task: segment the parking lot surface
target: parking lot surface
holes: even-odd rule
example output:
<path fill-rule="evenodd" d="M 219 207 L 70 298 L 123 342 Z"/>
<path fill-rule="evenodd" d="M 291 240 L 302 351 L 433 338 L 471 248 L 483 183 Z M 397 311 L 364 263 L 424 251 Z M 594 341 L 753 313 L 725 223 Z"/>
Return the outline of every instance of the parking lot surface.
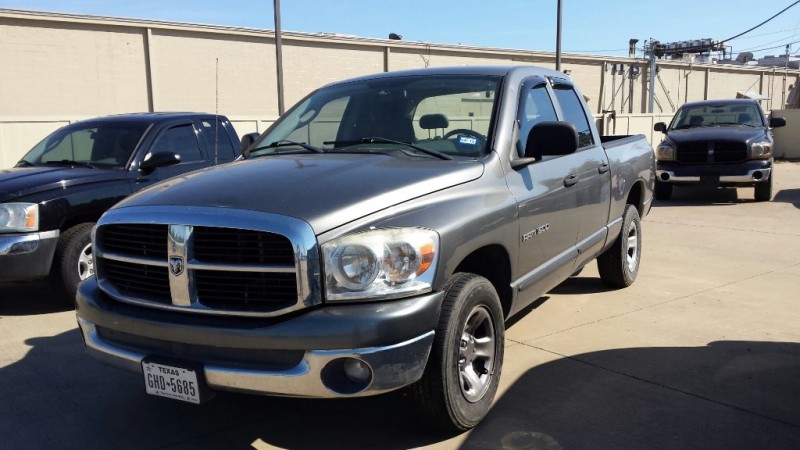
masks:
<path fill-rule="evenodd" d="M 311 400 L 223 394 L 202 407 L 146 396 L 141 377 L 108 367 L 84 355 L 73 312 L 51 295 L 47 283 L 0 285 L 0 448 L 158 449 L 225 448 L 413 448 L 594 449 L 800 449 L 800 163 L 783 162 L 775 167 L 775 198 L 769 203 L 754 202 L 752 189 L 698 190 L 676 189 L 672 201 L 657 203 L 643 224 L 643 261 L 636 284 L 625 290 L 609 290 L 601 284 L 594 263 L 511 320 L 506 335 L 506 354 L 499 392 L 488 418 L 473 431 L 453 436 L 432 431 L 420 423 L 403 392 L 375 398 L 344 400 Z"/>

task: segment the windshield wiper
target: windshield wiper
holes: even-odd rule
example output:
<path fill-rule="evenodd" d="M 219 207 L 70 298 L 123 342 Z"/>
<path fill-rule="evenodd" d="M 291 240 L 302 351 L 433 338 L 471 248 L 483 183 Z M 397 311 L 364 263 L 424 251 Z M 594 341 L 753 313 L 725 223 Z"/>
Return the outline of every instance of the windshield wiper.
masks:
<path fill-rule="evenodd" d="M 248 150 L 246 156 L 249 157 L 253 152 L 266 149 L 283 147 L 292 146 L 298 146 L 310 152 L 317 153 L 323 153 L 324 150 L 305 143 L 287 140 L 279 140 L 281 141 L 276 141 L 269 144 L 253 148 Z"/>
<path fill-rule="evenodd" d="M 80 166 L 93 169 L 97 167 L 87 162 L 71 160 L 63 159 L 61 160 L 45 161 L 44 164 L 56 164 L 65 165 Z"/>
<path fill-rule="evenodd" d="M 393 140 L 381 137 L 365 137 L 357 140 L 347 141 L 326 141 L 322 144 L 338 146 L 345 145 L 343 146 L 367 143 L 385 143 L 403 145 L 434 157 L 445 160 L 453 160 L 453 157 L 438 151 L 425 148 L 411 143 Z"/>
<path fill-rule="evenodd" d="M 24 159 L 17 162 L 16 167 L 36 167 L 36 164 L 33 163 Z"/>

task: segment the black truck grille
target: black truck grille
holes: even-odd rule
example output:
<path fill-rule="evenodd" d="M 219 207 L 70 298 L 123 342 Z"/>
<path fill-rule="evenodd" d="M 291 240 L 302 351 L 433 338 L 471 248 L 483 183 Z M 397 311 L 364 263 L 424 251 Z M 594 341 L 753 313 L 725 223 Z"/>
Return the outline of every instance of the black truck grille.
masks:
<path fill-rule="evenodd" d="M 162 267 L 105 259 L 98 265 L 99 271 L 98 276 L 113 284 L 116 289 L 123 295 L 135 297 L 166 304 L 171 303 L 169 281 L 169 273 L 167 267 Z"/>
<path fill-rule="evenodd" d="M 227 314 L 274 313 L 298 304 L 298 284 L 294 246 L 286 236 L 270 232 L 218 227 L 141 224 L 110 224 L 98 227 L 96 247 L 97 277 L 112 295 L 118 294 L 121 300 L 160 305 L 198 312 Z M 169 254 L 168 248 L 173 248 L 170 238 L 171 227 L 183 227 L 182 231 L 189 231 L 186 255 Z M 194 256 L 188 260 L 181 259 L 182 271 L 173 266 L 175 257 Z M 180 277 L 184 270 L 190 275 Z"/>
<path fill-rule="evenodd" d="M 194 227 L 194 247 L 195 259 L 205 262 L 239 264 L 262 264 L 267 265 L 294 264 L 294 257 L 292 245 L 285 237 L 277 234 L 248 230 L 204 227 Z"/>
<path fill-rule="evenodd" d="M 166 260 L 168 243 L 167 238 L 168 226 L 157 224 L 122 224 L 118 225 L 111 225 L 103 227 L 98 230 L 98 238 L 102 243 L 104 250 L 132 257 L 157 258 Z"/>
<path fill-rule="evenodd" d="M 679 144 L 677 148 L 677 161 L 688 164 L 729 163 L 744 161 L 747 157 L 747 144 L 742 142 L 722 141 L 697 141 Z"/>

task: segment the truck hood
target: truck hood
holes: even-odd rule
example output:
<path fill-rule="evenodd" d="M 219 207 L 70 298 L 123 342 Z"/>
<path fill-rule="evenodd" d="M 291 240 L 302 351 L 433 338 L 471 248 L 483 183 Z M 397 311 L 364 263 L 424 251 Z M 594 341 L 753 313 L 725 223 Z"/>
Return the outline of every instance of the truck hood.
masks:
<path fill-rule="evenodd" d="M 689 141 L 708 140 L 740 141 L 741 142 L 750 141 L 759 138 L 766 138 L 766 132 L 764 128 L 725 126 L 723 127 L 701 127 L 670 131 L 668 132 L 667 137 L 672 141 L 678 144 L 684 143 Z"/>
<path fill-rule="evenodd" d="M 131 206 L 207 206 L 258 211 L 290 216 L 306 221 L 319 234 L 364 216 L 423 195 L 476 179 L 482 175 L 485 166 L 480 161 L 448 161 L 427 159 L 415 160 L 379 154 L 324 154 L 320 155 L 276 155 L 219 166 L 176 177 L 139 192 L 120 203 L 117 208 Z"/>
<path fill-rule="evenodd" d="M 62 189 L 72 186 L 103 181 L 124 179 L 126 172 L 119 170 L 63 166 L 39 166 L 35 167 L 17 167 L 0 170 L 0 202 L 6 202 L 29 195 L 54 189 Z"/>

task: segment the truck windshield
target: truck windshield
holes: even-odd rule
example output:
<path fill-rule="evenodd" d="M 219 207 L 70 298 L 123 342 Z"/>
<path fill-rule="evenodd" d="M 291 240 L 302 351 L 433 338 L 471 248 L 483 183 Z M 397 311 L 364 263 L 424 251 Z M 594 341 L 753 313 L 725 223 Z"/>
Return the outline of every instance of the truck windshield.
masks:
<path fill-rule="evenodd" d="M 21 164 L 29 165 L 66 164 L 90 167 L 117 168 L 125 167 L 133 151 L 147 128 L 147 124 L 141 123 L 118 123 L 108 124 L 86 123 L 71 125 L 60 129 L 48 136 L 31 149 L 22 159 Z"/>
<path fill-rule="evenodd" d="M 670 126 L 670 130 L 676 130 L 700 127 L 735 126 L 756 127 L 763 127 L 767 125 L 763 122 L 763 117 L 758 107 L 754 104 L 734 104 L 717 103 L 709 104 L 686 106 L 680 109 L 676 114 Z"/>
<path fill-rule="evenodd" d="M 500 76 L 426 75 L 379 78 L 331 85 L 314 92 L 291 109 L 251 146 L 250 155 L 255 156 L 292 152 L 310 153 L 309 147 L 322 152 L 367 152 L 400 151 L 409 155 L 427 158 L 448 159 L 452 157 L 477 158 L 486 154 Z"/>

